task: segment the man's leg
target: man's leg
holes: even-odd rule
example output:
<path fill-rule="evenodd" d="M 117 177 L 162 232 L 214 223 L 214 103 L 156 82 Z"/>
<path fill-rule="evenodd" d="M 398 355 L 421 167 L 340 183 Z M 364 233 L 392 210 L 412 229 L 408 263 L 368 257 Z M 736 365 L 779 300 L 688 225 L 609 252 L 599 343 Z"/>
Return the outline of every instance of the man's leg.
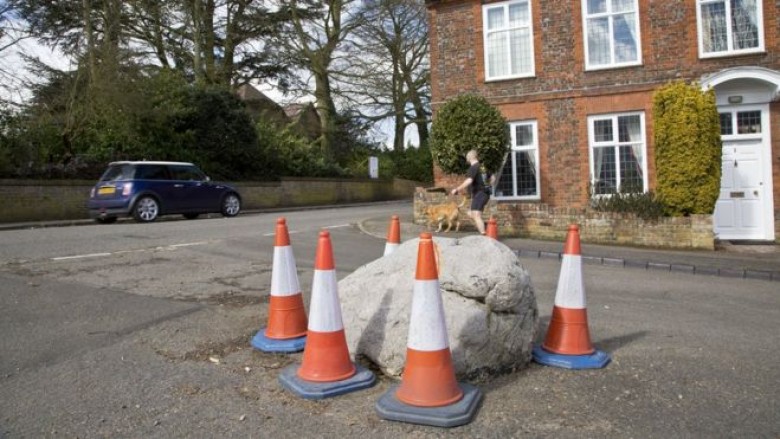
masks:
<path fill-rule="evenodd" d="M 482 212 L 478 210 L 474 210 L 470 212 L 470 215 L 474 221 L 477 228 L 480 234 L 484 235 L 485 233 L 485 227 L 484 222 L 481 216 Z"/>

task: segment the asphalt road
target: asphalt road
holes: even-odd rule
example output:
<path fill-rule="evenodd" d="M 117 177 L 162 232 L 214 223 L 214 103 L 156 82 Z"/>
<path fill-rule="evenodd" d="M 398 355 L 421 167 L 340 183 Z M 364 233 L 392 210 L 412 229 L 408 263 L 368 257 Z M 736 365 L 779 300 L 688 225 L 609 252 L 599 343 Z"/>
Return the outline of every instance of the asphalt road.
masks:
<path fill-rule="evenodd" d="M 276 381 L 280 368 L 300 360 L 300 354 L 286 356 L 265 354 L 249 348 L 248 341 L 265 321 L 275 221 L 279 213 L 147 224 L 124 224 L 0 231 L 0 437 L 443 437 L 778 437 L 780 433 L 780 355 L 777 350 L 780 327 L 780 296 L 776 282 L 723 278 L 592 265 L 584 266 L 591 334 L 597 347 L 610 353 L 614 361 L 602 371 L 570 371 L 536 365 L 479 383 L 486 397 L 473 424 L 449 430 L 382 421 L 374 413 L 373 405 L 391 383 L 383 378 L 373 389 L 319 402 L 303 401 L 283 390 Z M 317 232 L 326 226 L 331 232 L 339 278 L 381 255 L 385 242 L 361 232 L 357 225 L 362 219 L 409 211 L 409 203 L 286 213 L 303 291 L 310 289 Z M 532 277 L 542 318 L 539 337 L 543 337 L 552 307 L 560 262 L 544 258 L 522 260 Z"/>

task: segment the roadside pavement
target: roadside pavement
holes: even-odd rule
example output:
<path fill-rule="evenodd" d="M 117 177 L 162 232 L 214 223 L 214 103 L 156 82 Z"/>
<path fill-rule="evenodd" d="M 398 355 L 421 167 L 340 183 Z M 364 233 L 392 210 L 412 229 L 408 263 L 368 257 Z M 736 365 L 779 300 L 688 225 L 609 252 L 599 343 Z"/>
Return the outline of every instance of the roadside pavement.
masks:
<path fill-rule="evenodd" d="M 727 242 L 718 243 L 715 251 L 655 249 L 625 246 L 603 245 L 582 243 L 583 263 L 666 272 L 688 273 L 692 275 L 703 275 L 764 280 L 780 282 L 780 244 L 742 244 L 738 245 Z M 518 253 L 521 258 L 547 258 L 560 259 L 563 248 L 563 242 L 516 238 L 503 238 L 499 236 L 499 240 Z M 390 218 L 370 218 L 360 222 L 359 226 L 363 232 L 385 240 Z M 399 214 L 401 225 L 401 241 L 414 238 L 427 229 L 425 225 L 414 224 L 411 214 Z M 433 234 L 442 237 L 460 237 L 476 233 L 472 231 Z"/>

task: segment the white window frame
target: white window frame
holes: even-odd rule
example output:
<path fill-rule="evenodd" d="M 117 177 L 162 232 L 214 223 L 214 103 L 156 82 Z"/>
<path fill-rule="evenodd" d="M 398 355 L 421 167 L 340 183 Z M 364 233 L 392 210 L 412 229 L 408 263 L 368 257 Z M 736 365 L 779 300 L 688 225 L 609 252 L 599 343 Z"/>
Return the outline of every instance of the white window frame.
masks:
<path fill-rule="evenodd" d="M 722 114 L 728 114 L 731 120 L 732 127 L 733 131 L 732 134 L 721 134 L 721 140 L 726 141 L 751 140 L 761 140 L 765 135 L 765 131 L 767 128 L 768 120 L 765 120 L 765 113 L 762 106 L 758 105 L 747 105 L 745 106 L 719 107 L 718 112 L 719 116 Z M 738 133 L 738 114 L 746 112 L 759 112 L 761 115 L 761 126 L 762 132 L 756 133 Z"/>
<path fill-rule="evenodd" d="M 594 148 L 599 147 L 615 147 L 617 192 L 620 191 L 622 184 L 622 171 L 620 165 L 619 147 L 637 143 L 635 142 L 619 142 L 618 118 L 625 116 L 634 116 L 638 115 L 640 119 L 640 136 L 642 140 L 642 164 L 643 193 L 649 192 L 648 183 L 647 164 L 648 160 L 647 151 L 647 138 L 644 112 L 625 112 L 619 113 L 592 115 L 587 117 L 588 131 L 588 142 L 590 182 L 593 188 L 596 184 L 596 177 Z M 596 142 L 595 138 L 594 121 L 611 120 L 612 122 L 614 137 L 612 141 L 606 142 Z M 613 194 L 597 194 L 593 193 L 591 197 L 609 197 Z"/>
<path fill-rule="evenodd" d="M 699 58 L 711 58 L 726 57 L 745 54 L 760 53 L 765 52 L 764 22 L 763 17 L 763 0 L 756 0 L 757 9 L 756 14 L 756 19 L 758 26 L 758 45 L 756 48 L 744 49 L 733 49 L 733 29 L 731 19 L 731 0 L 696 0 L 697 32 Z M 725 3 L 727 27 L 727 50 L 716 52 L 704 52 L 704 41 L 702 11 L 702 5 L 712 3 Z"/>
<path fill-rule="evenodd" d="M 483 49 L 485 80 L 486 82 L 520 78 L 535 77 L 535 59 L 534 40 L 533 21 L 532 0 L 513 0 L 511 1 L 496 3 L 492 3 L 482 6 L 483 26 Z M 499 30 L 495 30 L 488 31 L 488 10 L 502 8 L 504 11 L 504 18 L 508 17 L 510 5 L 519 3 L 523 3 L 527 5 L 529 17 L 528 28 L 530 41 L 529 48 L 530 48 L 529 55 L 531 62 L 530 71 L 513 75 L 493 76 L 489 76 L 488 39 L 488 34 L 496 32 L 506 32 L 509 39 L 508 32 L 514 30 L 524 29 L 527 27 L 506 27 Z M 507 49 L 506 58 L 509 62 L 511 67 L 511 44 L 507 43 Z"/>
<path fill-rule="evenodd" d="M 614 16 L 623 14 L 626 12 L 612 12 L 611 0 L 607 0 L 607 11 L 603 13 L 592 14 L 588 14 L 588 0 L 581 0 L 582 18 L 582 31 L 584 49 L 585 67 L 585 71 L 611 69 L 642 65 L 641 22 L 638 0 L 634 0 L 634 13 L 636 16 L 636 41 L 637 59 L 634 61 L 619 63 L 615 61 L 614 38 Z M 604 17 L 608 18 L 608 23 L 610 48 L 610 56 L 611 62 L 607 64 L 592 65 L 590 61 L 590 49 L 588 39 L 588 20 L 595 18 L 602 18 Z"/>
<path fill-rule="evenodd" d="M 506 157 L 504 165 L 496 172 L 501 173 L 507 161 L 511 161 L 512 165 L 513 174 L 512 178 L 513 194 L 517 194 L 518 190 L 517 185 L 516 166 L 515 161 L 517 152 L 533 152 L 534 160 L 534 172 L 536 188 L 536 195 L 532 195 L 520 196 L 516 195 L 506 196 L 495 196 L 495 200 L 516 200 L 537 201 L 541 199 L 540 175 L 538 129 L 538 125 L 536 120 L 528 120 L 524 121 L 518 121 L 509 123 L 511 148 Z M 517 146 L 515 126 L 527 125 L 531 126 L 533 139 L 532 145 Z"/>

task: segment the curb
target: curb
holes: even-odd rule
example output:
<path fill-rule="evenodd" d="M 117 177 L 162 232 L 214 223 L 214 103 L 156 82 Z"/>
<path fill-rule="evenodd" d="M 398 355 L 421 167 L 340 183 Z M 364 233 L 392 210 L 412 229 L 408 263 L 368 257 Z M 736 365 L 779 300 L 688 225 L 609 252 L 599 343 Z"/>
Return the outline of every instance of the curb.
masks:
<path fill-rule="evenodd" d="M 591 256 L 582 256 L 583 263 L 593 265 L 600 265 L 625 268 L 642 269 L 650 271 L 670 272 L 697 275 L 703 275 L 733 278 L 772 281 L 780 282 L 780 272 L 746 269 L 718 268 L 713 266 L 663 263 L 632 259 Z M 562 253 L 536 250 L 513 250 L 518 257 L 528 257 L 542 259 L 562 259 Z"/>

